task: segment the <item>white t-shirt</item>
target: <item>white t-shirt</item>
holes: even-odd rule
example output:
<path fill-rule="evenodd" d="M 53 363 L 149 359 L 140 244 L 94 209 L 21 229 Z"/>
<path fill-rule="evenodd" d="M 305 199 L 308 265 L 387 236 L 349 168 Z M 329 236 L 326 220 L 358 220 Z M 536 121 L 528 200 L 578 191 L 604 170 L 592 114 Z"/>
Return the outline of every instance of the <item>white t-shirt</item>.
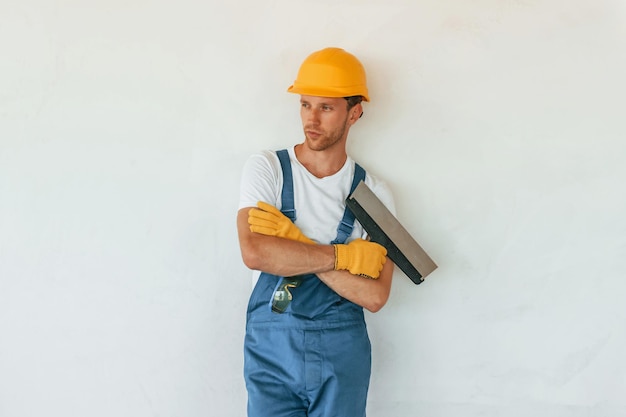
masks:
<path fill-rule="evenodd" d="M 355 166 L 354 160 L 348 157 L 343 167 L 335 174 L 322 178 L 316 178 L 296 159 L 294 147 L 288 149 L 292 170 L 296 218 L 295 223 L 306 236 L 318 243 L 328 244 L 337 237 L 337 228 L 345 210 L 345 201 L 349 194 L 354 174 Z M 274 151 L 264 151 L 251 156 L 244 165 L 241 182 L 239 209 L 256 206 L 258 201 L 263 201 L 281 209 L 283 178 L 279 159 Z M 395 214 L 394 201 L 390 190 L 384 182 L 367 172 L 365 182 L 389 210 Z M 346 243 L 358 237 L 366 238 L 367 234 L 356 220 L 354 230 Z"/>

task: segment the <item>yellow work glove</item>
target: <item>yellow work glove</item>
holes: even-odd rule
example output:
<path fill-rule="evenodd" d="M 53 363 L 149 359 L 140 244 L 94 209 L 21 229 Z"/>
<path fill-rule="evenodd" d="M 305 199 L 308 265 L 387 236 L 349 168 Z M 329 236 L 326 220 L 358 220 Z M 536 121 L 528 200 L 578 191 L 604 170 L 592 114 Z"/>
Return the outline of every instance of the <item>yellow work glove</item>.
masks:
<path fill-rule="evenodd" d="M 267 203 L 259 201 L 256 208 L 252 208 L 249 212 L 248 222 L 252 232 L 294 240 L 310 244 L 316 243 L 305 236 L 293 222 L 275 207 Z"/>
<path fill-rule="evenodd" d="M 335 244 L 335 270 L 347 270 L 353 274 L 375 279 L 379 277 L 381 271 L 386 260 L 386 249 L 379 244 L 361 239 L 357 239 L 347 244 Z"/>

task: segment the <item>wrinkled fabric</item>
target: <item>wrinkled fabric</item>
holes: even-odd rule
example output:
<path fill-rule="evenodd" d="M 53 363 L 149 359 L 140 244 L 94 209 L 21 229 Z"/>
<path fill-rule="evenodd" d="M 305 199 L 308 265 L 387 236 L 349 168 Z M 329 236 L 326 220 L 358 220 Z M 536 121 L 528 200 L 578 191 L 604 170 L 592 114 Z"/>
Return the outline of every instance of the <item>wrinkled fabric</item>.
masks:
<path fill-rule="evenodd" d="M 248 397 L 248 417 L 359 417 L 364 416 L 371 369 L 371 348 L 363 315 L 362 308 L 338 296 L 333 305 L 321 312 L 317 308 L 309 311 L 303 308 L 310 303 L 298 305 L 294 301 L 304 298 L 302 293 L 294 294 L 294 300 L 285 313 L 281 314 L 272 313 L 267 301 L 279 281 L 279 277 L 262 274 L 251 298 L 244 348 L 244 371 Z M 321 288 L 326 287 L 316 276 L 307 276 L 302 284 L 312 283 L 310 291 L 318 290 L 320 294 L 310 296 L 318 300 L 326 292 Z M 298 286 L 295 290 L 306 289 Z"/>

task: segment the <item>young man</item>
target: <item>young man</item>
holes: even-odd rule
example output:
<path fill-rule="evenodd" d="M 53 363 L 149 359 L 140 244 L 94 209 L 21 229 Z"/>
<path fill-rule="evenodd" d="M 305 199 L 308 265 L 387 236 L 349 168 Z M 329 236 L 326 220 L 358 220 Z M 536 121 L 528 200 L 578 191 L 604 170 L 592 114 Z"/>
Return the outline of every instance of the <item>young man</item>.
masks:
<path fill-rule="evenodd" d="M 242 257 L 246 266 L 256 271 L 257 281 L 249 302 L 247 316 L 244 371 L 248 393 L 248 417 L 364 417 L 371 367 L 371 351 L 362 309 L 376 312 L 384 306 L 389 296 L 394 265 L 387 257 L 384 247 L 367 240 L 366 233 L 345 205 L 345 200 L 362 178 L 391 211 L 395 210 L 391 193 L 384 183 L 366 172 L 347 155 L 346 146 L 349 130 L 363 114 L 362 101 L 369 101 L 364 68 L 355 56 L 339 48 L 326 48 L 309 55 L 301 66 L 296 81 L 287 91 L 299 94 L 304 141 L 288 149 L 276 152 L 266 151 L 251 157 L 244 166 L 237 224 Z"/>

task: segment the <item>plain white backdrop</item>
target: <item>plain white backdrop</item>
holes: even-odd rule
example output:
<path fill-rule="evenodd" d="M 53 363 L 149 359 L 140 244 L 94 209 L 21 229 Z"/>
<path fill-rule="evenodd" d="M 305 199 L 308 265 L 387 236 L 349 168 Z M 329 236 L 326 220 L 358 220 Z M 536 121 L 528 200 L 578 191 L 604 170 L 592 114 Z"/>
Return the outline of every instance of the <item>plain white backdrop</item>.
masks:
<path fill-rule="evenodd" d="M 389 303 L 379 314 L 367 316 L 375 355 L 368 414 L 373 417 L 611 417 L 626 415 L 626 308 L 623 301 L 626 290 L 626 128 L 623 115 L 626 92 L 626 7 L 620 0 L 418 1 L 406 0 L 144 1 L 0 0 L 0 417 L 158 417 L 244 416 L 246 397 L 242 374 L 244 321 L 251 274 L 241 263 L 235 225 L 240 170 L 247 156 L 261 149 L 276 149 L 302 141 L 297 96 L 285 93 L 305 56 L 326 46 L 341 46 L 357 55 L 367 68 L 372 101 L 351 133 L 350 152 L 369 171 L 387 179 L 395 195 L 398 217 L 441 267 L 418 287 L 397 271 Z"/>

